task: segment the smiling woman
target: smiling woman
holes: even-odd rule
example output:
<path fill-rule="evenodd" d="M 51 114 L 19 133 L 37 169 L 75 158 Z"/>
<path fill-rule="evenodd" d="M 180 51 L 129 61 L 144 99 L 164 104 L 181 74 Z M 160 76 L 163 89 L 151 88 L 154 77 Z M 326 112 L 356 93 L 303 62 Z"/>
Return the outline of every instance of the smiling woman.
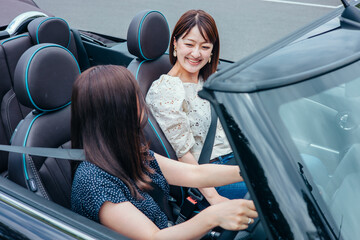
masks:
<path fill-rule="evenodd" d="M 209 76 L 216 71 L 219 59 L 220 45 L 220 40 L 215 20 L 207 13 L 201 10 L 190 10 L 181 16 L 174 28 L 172 35 L 169 49 L 170 53 L 170 62 L 175 66 L 170 70 L 169 75 L 181 78 L 183 82 L 189 82 L 198 83 L 199 74 L 205 82 Z"/>
<path fill-rule="evenodd" d="M 203 71 L 212 73 L 211 65 L 203 69 L 203 68 L 207 63 L 211 64 L 211 61 L 213 46 L 214 45 L 204 38 L 198 27 L 193 27 L 189 32 L 182 37 L 177 39 L 173 39 L 174 43 L 170 47 L 174 48 L 172 58 L 170 54 L 172 62 L 175 62 L 175 65 L 169 73 L 169 75 L 181 76 L 184 82 L 193 82 L 197 83 L 198 79 L 198 72 L 202 70 Z"/>
<path fill-rule="evenodd" d="M 215 21 L 209 14 L 201 10 L 189 10 L 181 16 L 174 29 L 171 38 L 169 52 L 170 50 L 170 62 L 174 65 L 168 73 L 163 75 L 156 81 L 152 85 L 148 92 L 146 99 L 149 107 L 168 140 L 174 149 L 180 161 L 193 164 L 198 164 L 199 157 L 210 125 L 211 115 L 210 103 L 206 100 L 200 98 L 197 93 L 202 89 L 203 83 L 207 80 L 210 75 L 216 71 L 219 59 L 219 37 Z M 238 183 L 220 187 L 216 191 L 212 188 L 204 189 L 200 189 L 210 204 L 215 204 L 223 201 L 227 198 L 233 199 L 237 198 L 241 198 L 246 194 L 247 189 L 243 181 Z M 218 164 L 223 164 L 233 158 L 232 151 L 220 123 L 218 123 L 216 133 L 215 141 L 210 162 Z"/>

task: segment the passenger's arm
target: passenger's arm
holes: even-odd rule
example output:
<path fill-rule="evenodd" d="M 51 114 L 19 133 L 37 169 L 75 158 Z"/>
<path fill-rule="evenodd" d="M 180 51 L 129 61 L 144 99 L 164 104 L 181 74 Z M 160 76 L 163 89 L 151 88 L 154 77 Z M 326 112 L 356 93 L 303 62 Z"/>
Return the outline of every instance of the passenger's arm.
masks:
<path fill-rule="evenodd" d="M 212 205 L 228 200 L 228 199 L 218 194 L 218 193 L 214 187 L 209 187 L 211 188 L 199 188 L 199 190 L 210 204 Z M 189 152 L 187 152 L 183 157 L 179 158 L 179 161 L 186 163 L 197 165 L 198 165 L 198 162 L 193 155 Z"/>
<path fill-rule="evenodd" d="M 162 172 L 169 184 L 180 186 L 201 188 L 206 187 L 212 187 L 221 186 L 242 181 L 244 181 L 240 174 L 240 170 L 238 166 L 227 165 L 207 164 L 198 165 L 192 164 L 188 164 L 181 162 L 172 160 L 162 156 L 155 153 L 155 157 L 160 167 Z"/>
<path fill-rule="evenodd" d="M 198 164 L 197 161 L 189 151 L 195 143 L 194 137 L 190 129 L 190 120 L 189 120 L 186 112 L 188 108 L 187 103 L 185 100 L 185 91 L 180 79 L 175 78 L 170 80 L 166 78 L 160 78 L 158 81 L 154 82 L 148 92 L 146 99 L 148 106 L 166 137 L 169 142 L 175 151 L 177 156 L 182 156 L 178 160 L 193 164 Z M 199 189 L 204 196 L 208 200 L 210 204 L 215 204 L 227 200 L 227 198 L 221 197 L 213 187 L 209 189 Z M 176 93 L 175 91 L 168 89 L 177 89 Z"/>
<path fill-rule="evenodd" d="M 133 205 L 129 202 L 124 202 L 115 204 L 110 202 L 105 202 L 100 209 L 99 215 L 100 223 L 132 239 L 199 239 L 214 227 L 219 226 L 229 230 L 242 230 L 248 227 L 249 218 L 256 218 L 257 214 L 253 202 L 248 200 L 232 200 L 216 205 L 212 206 L 204 210 L 186 222 L 161 230 L 140 211 Z"/>

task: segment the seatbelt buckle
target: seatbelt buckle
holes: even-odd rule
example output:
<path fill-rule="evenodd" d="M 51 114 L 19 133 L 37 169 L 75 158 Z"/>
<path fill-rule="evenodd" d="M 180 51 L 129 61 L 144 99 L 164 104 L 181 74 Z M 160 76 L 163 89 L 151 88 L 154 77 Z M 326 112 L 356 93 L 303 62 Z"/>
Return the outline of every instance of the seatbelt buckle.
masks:
<path fill-rule="evenodd" d="M 204 197 L 201 193 L 197 188 L 189 188 L 188 191 L 189 196 L 197 202 L 199 202 L 203 200 L 204 198 Z"/>
<path fill-rule="evenodd" d="M 196 209 L 197 200 L 190 195 L 186 198 L 176 221 L 175 224 L 179 224 L 186 221 L 188 219 L 192 217 L 195 209 Z"/>

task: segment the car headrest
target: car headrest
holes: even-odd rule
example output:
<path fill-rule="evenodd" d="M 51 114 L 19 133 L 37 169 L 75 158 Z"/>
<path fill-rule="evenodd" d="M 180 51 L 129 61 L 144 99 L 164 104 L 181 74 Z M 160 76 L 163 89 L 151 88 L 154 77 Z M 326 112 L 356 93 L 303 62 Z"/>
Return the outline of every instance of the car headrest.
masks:
<path fill-rule="evenodd" d="M 14 75 L 14 91 L 19 101 L 24 105 L 44 112 L 49 111 L 53 111 L 66 106 L 70 104 L 73 83 L 80 73 L 80 68 L 73 54 L 67 49 L 59 45 L 53 44 L 39 44 L 28 49 L 20 58 L 17 64 Z"/>
<path fill-rule="evenodd" d="M 32 21 L 28 24 L 28 31 L 31 37 L 32 41 L 34 45 L 42 43 L 52 43 L 60 45 L 64 47 L 68 48 L 70 43 L 71 37 L 70 29 L 68 23 L 64 19 L 56 17 L 40 17 L 42 18 L 37 18 Z"/>
<path fill-rule="evenodd" d="M 166 19 L 163 14 L 157 11 L 146 10 L 140 12 L 134 17 L 129 26 L 127 36 L 127 44 L 129 52 L 134 55 L 141 59 L 150 60 L 155 59 L 159 57 L 164 54 L 168 47 L 169 43 L 170 33 L 168 24 Z"/>

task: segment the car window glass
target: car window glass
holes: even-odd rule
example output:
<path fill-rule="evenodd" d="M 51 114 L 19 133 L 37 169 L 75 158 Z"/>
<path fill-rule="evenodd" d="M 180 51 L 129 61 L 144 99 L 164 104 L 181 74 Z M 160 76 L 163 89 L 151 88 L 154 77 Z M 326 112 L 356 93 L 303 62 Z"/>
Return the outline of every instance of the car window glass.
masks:
<path fill-rule="evenodd" d="M 360 69 L 359 63 L 354 63 L 349 66 L 319 77 L 293 85 L 264 92 L 261 97 L 268 101 L 263 101 L 274 121 L 281 120 L 276 126 L 281 134 L 289 136 L 293 142 L 286 142 L 290 150 L 295 145 L 298 157 L 293 158 L 299 160 L 296 164 L 305 169 L 305 179 L 309 180 L 312 188 L 316 189 L 324 202 L 327 209 L 333 217 L 337 227 L 345 239 L 354 239 L 354 236 L 360 237 L 359 220 L 360 211 L 356 204 L 360 196 L 360 150 Z"/>

